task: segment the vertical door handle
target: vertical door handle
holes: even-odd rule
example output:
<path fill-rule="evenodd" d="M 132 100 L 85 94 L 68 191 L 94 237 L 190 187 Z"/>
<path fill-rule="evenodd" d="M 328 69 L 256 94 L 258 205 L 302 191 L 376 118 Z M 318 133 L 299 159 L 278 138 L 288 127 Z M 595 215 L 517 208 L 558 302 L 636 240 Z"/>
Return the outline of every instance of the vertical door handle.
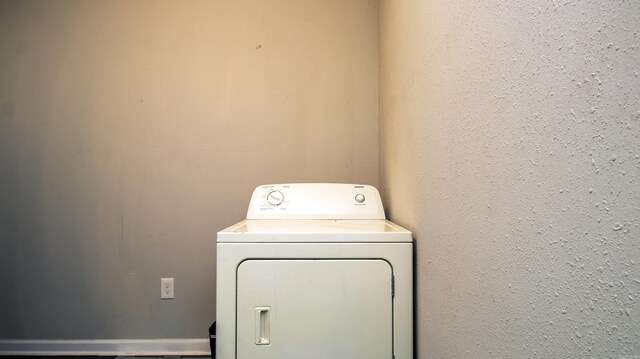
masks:
<path fill-rule="evenodd" d="M 270 345 L 270 307 L 255 307 L 255 345 Z"/>

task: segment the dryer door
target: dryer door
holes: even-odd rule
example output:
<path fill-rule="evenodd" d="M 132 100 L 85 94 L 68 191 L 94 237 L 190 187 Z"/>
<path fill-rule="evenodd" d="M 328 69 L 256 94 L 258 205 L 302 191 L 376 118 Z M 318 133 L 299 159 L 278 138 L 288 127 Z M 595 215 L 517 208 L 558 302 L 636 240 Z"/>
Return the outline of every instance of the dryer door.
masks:
<path fill-rule="evenodd" d="M 239 265 L 237 272 L 237 359 L 294 358 L 319 359 L 335 358 L 390 359 L 393 354 L 392 342 L 393 330 L 392 269 L 388 262 L 381 260 L 246 260 Z"/>

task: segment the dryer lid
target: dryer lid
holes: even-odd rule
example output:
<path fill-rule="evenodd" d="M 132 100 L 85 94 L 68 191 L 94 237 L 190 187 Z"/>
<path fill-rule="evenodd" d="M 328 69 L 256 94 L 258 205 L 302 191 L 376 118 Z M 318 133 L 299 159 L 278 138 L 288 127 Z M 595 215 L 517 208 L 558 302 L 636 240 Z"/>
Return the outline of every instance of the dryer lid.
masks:
<path fill-rule="evenodd" d="M 411 232 L 394 223 L 384 220 L 245 220 L 218 232 L 217 243 L 231 242 L 246 243 L 333 243 L 382 242 L 390 243 L 395 242 L 412 242 Z"/>
<path fill-rule="evenodd" d="M 263 185 L 256 188 L 253 193 L 247 214 L 247 219 L 385 219 L 384 210 L 379 193 L 375 187 L 367 185 L 351 184 L 317 183 L 300 183 L 296 184 L 279 184 Z"/>

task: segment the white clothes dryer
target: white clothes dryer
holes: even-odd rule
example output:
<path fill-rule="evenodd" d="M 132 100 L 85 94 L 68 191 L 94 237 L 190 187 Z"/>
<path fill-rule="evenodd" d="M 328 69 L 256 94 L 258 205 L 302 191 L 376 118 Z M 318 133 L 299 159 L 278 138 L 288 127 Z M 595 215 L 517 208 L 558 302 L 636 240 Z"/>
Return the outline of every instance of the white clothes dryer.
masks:
<path fill-rule="evenodd" d="M 259 186 L 253 193 L 247 215 L 247 219 L 219 232 L 217 236 L 216 359 L 273 359 L 294 358 L 317 359 L 339 358 L 356 359 L 409 359 L 413 357 L 413 288 L 412 237 L 409 231 L 385 219 L 384 211 L 378 191 L 373 186 L 346 184 L 280 184 Z"/>

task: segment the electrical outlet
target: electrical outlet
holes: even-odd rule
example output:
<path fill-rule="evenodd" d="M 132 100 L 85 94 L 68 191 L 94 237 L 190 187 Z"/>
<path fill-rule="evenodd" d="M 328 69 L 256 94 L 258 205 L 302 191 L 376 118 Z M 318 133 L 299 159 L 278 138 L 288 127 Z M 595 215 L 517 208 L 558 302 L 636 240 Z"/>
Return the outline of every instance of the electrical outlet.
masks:
<path fill-rule="evenodd" d="M 161 299 L 174 299 L 174 278 L 161 278 Z"/>

